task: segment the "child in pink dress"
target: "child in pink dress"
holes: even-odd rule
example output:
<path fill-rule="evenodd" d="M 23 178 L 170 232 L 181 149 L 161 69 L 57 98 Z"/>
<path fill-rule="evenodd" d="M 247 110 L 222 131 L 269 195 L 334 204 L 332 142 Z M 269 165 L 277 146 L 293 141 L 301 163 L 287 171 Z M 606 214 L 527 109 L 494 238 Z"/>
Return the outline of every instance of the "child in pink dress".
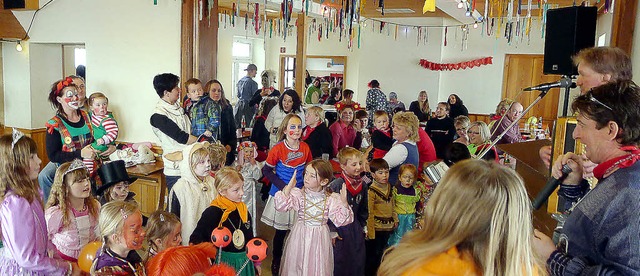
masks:
<path fill-rule="evenodd" d="M 76 262 L 81 249 L 87 244 L 97 239 L 95 232 L 100 205 L 96 199 L 91 195 L 91 185 L 89 179 L 89 173 L 83 163 L 79 158 L 71 162 L 64 163 L 57 169 L 49 200 L 46 206 L 45 213 L 49 238 L 56 248 L 57 253 L 61 258 L 69 261 Z"/>
<path fill-rule="evenodd" d="M 304 187 L 295 189 L 296 178 L 292 177 L 288 184 L 282 191 L 278 191 L 275 196 L 275 205 L 277 210 L 283 212 L 294 210 L 297 214 L 297 220 L 292 229 L 286 242 L 284 254 L 284 261 L 281 267 L 281 275 L 333 275 L 333 251 L 329 229 L 326 222 L 330 219 L 336 227 L 342 226 L 353 222 L 353 212 L 347 202 L 345 186 L 341 189 L 340 194 L 328 192 L 324 189 L 332 178 L 333 169 L 328 161 L 318 159 L 310 162 L 306 167 L 304 175 Z"/>

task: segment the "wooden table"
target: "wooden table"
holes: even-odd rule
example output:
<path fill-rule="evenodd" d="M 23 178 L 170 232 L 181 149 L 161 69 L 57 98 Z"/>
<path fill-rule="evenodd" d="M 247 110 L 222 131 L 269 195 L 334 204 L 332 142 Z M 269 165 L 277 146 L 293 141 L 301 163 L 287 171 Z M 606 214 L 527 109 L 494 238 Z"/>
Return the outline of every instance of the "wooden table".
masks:
<path fill-rule="evenodd" d="M 165 177 L 163 173 L 164 166 L 162 161 L 157 161 L 153 163 L 141 164 L 127 168 L 127 171 L 130 176 L 139 178 L 130 185 L 130 190 L 136 194 L 134 198 L 138 203 L 141 211 L 144 215 L 148 216 L 156 210 L 163 209 L 167 200 L 166 181 Z"/>

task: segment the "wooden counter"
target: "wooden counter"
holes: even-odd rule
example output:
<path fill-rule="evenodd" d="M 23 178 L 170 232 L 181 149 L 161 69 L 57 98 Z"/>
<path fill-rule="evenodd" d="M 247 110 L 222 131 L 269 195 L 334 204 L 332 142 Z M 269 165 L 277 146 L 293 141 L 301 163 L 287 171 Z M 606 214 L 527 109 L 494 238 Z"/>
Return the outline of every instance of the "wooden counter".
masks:
<path fill-rule="evenodd" d="M 130 176 L 139 178 L 139 179 L 130 185 L 130 190 L 136 194 L 135 199 L 138 203 L 141 211 L 144 215 L 148 216 L 156 210 L 164 208 L 167 196 L 165 175 L 163 173 L 163 161 L 155 161 L 157 162 L 146 164 L 140 164 L 126 169 Z"/>

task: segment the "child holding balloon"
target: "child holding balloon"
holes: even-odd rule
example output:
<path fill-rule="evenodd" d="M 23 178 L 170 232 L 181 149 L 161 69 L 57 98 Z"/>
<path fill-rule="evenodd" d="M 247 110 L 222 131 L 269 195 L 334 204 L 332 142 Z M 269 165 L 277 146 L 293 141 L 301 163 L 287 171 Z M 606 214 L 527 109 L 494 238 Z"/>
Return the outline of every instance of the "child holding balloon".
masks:
<path fill-rule="evenodd" d="M 100 205 L 98 201 L 91 195 L 91 187 L 88 170 L 80 159 L 74 159 L 73 161 L 64 163 L 57 169 L 45 213 L 49 238 L 56 248 L 58 254 L 61 258 L 69 261 L 76 262 L 79 254 L 83 246 L 92 241 L 96 241 L 95 229 L 97 224 Z"/>
<path fill-rule="evenodd" d="M 211 241 L 211 236 L 214 229 L 224 226 L 232 233 L 232 242 L 221 249 L 220 261 L 229 265 L 238 271 L 242 270 L 239 275 L 246 276 L 254 276 L 257 272 L 259 276 L 261 273 L 260 263 L 255 263 L 255 270 L 250 266 L 244 265 L 248 260 L 246 253 L 246 242 L 253 238 L 253 232 L 251 220 L 253 219 L 248 212 L 246 204 L 242 202 L 244 179 L 241 174 L 232 167 L 224 167 L 216 173 L 215 180 L 215 184 L 219 195 L 212 201 L 210 206 L 204 211 L 195 229 L 189 238 L 189 243 L 196 244 Z"/>

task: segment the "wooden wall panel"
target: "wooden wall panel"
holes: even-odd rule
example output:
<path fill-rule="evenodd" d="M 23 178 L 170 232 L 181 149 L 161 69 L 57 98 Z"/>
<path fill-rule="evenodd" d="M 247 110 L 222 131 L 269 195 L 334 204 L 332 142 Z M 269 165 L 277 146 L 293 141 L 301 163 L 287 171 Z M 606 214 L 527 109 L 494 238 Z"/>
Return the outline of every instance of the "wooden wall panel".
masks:
<path fill-rule="evenodd" d="M 194 29 L 195 13 L 196 9 L 194 0 L 183 0 L 182 4 L 181 15 L 181 78 L 185 78 L 187 76 L 194 76 L 195 68 L 194 64 L 195 58 L 195 33 Z"/>
<path fill-rule="evenodd" d="M 31 138 L 35 141 L 37 147 L 38 155 L 42 162 L 41 169 L 44 168 L 49 161 L 48 157 L 46 153 L 46 128 L 34 129 L 32 130 L 20 128 L 16 128 L 27 136 Z M 8 126 L 3 126 L 0 130 L 0 134 L 12 134 L 12 127 Z"/>
<path fill-rule="evenodd" d="M 217 64 L 218 42 L 218 26 L 219 22 L 218 17 L 218 1 L 213 1 L 213 7 L 208 7 L 204 9 L 209 11 L 198 23 L 197 34 L 197 42 L 196 61 L 197 75 L 185 76 L 183 78 L 186 82 L 186 78 L 197 77 L 204 83 L 214 79 L 217 77 Z M 203 0 L 201 3 L 206 4 L 209 2 Z"/>

